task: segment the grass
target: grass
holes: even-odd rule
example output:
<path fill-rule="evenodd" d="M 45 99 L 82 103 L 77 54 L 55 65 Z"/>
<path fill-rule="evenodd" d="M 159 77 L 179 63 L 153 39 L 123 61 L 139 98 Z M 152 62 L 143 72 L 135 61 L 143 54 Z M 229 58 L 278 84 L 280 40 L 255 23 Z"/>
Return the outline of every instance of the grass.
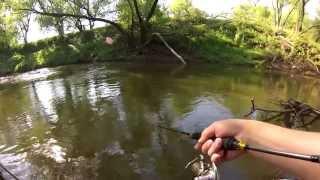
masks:
<path fill-rule="evenodd" d="M 227 64 L 255 64 L 257 60 L 262 59 L 264 53 L 263 50 L 259 49 L 254 49 L 246 47 L 239 47 L 232 43 L 232 39 L 229 38 L 224 36 L 217 36 L 216 34 L 210 33 L 206 36 L 206 37 L 200 40 L 195 42 L 198 52 L 200 56 L 201 57 L 209 62 L 219 62 Z"/>
<path fill-rule="evenodd" d="M 306 59 L 319 63 L 320 45 L 310 38 L 306 39 L 289 34 L 287 38 L 292 40 L 295 46 L 293 51 L 289 53 L 285 52 L 280 49 L 281 40 L 277 39 L 272 29 L 256 24 L 246 24 L 246 22 L 228 23 L 222 20 L 212 19 L 202 19 L 200 22 L 171 20 L 168 24 L 160 26 L 155 26 L 154 32 L 159 32 L 163 33 L 166 39 L 173 47 L 179 51 L 199 58 L 209 63 L 216 63 L 230 65 L 258 65 L 269 56 L 279 56 L 285 61 L 294 63 L 296 60 L 300 61 Z M 92 31 L 87 31 L 80 33 L 70 33 L 63 38 L 57 37 L 50 38 L 27 44 L 18 46 L 14 48 L 6 53 L 0 52 L 0 75 L 16 72 L 22 72 L 38 68 L 97 61 L 108 61 L 125 57 L 129 54 L 124 47 L 124 42 L 115 39 L 115 43 L 112 47 L 104 43 L 104 37 L 114 35 L 118 32 L 110 27 L 98 28 Z"/>

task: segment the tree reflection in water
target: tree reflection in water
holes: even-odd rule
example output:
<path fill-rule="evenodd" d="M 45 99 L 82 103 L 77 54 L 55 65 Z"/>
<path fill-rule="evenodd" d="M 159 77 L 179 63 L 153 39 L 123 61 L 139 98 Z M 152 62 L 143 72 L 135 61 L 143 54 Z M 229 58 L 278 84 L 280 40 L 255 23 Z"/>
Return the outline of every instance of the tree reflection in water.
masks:
<path fill-rule="evenodd" d="M 0 102 L 5 102 L 0 105 L 0 132 L 1 152 L 0 160 L 17 174 L 25 179 L 189 179 L 191 174 L 183 170 L 185 163 L 196 155 L 192 147 L 192 142 L 175 134 L 156 128 L 155 124 L 160 124 L 186 131 L 199 131 L 213 121 L 225 118 L 240 117 L 250 109 L 250 98 L 254 95 L 261 106 L 274 107 L 269 102 L 271 97 L 284 99 L 293 96 L 315 106 L 320 105 L 314 100 L 320 97 L 318 80 L 297 78 L 293 80 L 281 75 L 273 74 L 265 74 L 250 72 L 244 69 L 232 69 L 204 67 L 185 67 L 176 71 L 170 66 L 164 66 L 106 65 L 100 64 L 96 66 L 89 65 L 75 66 L 69 66 L 59 69 L 63 73 L 51 79 L 17 84 L 4 88 L 0 92 Z M 274 172 L 273 168 L 250 158 L 245 158 L 226 165 L 222 167 L 222 175 L 227 179 L 231 178 L 244 179 L 255 179 L 262 176 L 268 176 Z M 255 171 L 248 171 L 254 167 Z M 314 128 L 320 127 L 315 124 Z"/>

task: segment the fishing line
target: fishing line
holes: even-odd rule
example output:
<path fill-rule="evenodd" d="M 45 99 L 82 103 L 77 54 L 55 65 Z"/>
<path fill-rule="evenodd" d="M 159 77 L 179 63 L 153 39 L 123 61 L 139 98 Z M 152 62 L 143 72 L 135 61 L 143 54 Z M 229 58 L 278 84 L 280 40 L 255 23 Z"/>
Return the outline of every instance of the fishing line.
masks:
<path fill-rule="evenodd" d="M 12 173 L 1 163 L 0 162 L 0 167 L 4 170 L 12 177 L 16 180 L 19 180 L 19 178 Z"/>

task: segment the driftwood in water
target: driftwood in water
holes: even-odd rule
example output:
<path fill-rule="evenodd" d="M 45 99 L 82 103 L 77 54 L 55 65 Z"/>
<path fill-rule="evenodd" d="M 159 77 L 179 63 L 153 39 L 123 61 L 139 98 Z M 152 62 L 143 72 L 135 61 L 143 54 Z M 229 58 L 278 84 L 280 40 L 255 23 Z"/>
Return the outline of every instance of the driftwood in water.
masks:
<path fill-rule="evenodd" d="M 258 111 L 262 112 L 264 115 L 266 117 L 261 120 L 266 121 L 283 121 L 285 126 L 289 128 L 306 128 L 310 125 L 314 123 L 316 121 L 320 119 L 320 110 L 302 102 L 292 99 L 290 99 L 287 101 L 280 102 L 279 107 L 280 105 L 280 110 L 272 110 L 268 109 L 260 108 L 255 105 L 255 102 L 253 98 L 251 101 L 252 105 L 251 112 L 244 116 L 247 118 L 251 116 Z"/>

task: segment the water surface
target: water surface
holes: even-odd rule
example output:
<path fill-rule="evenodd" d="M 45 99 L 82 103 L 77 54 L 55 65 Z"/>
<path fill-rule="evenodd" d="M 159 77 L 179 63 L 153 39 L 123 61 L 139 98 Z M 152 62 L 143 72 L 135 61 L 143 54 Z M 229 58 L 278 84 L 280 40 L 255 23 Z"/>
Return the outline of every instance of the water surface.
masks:
<path fill-rule="evenodd" d="M 243 68 L 232 68 L 199 66 L 181 67 L 170 65 L 96 64 L 98 65 L 76 65 L 43 70 L 38 73 L 19 75 L 22 80 L 15 83 L 0 85 L 0 162 L 22 179 L 151 179 L 158 180 L 191 179 L 191 173 L 184 169 L 185 164 L 198 154 L 193 149 L 194 142 L 173 133 L 157 128 L 158 124 L 190 132 L 197 132 L 216 120 L 240 117 L 250 111 L 250 99 L 254 96 L 259 106 L 274 108 L 277 101 L 281 99 L 295 98 L 311 104 L 316 107 L 320 107 L 320 81 L 311 78 L 291 77 L 274 73 L 259 73 Z M 224 164 L 220 169 L 223 179 L 269 179 L 277 174 L 278 170 L 261 161 L 248 157 L 244 157 L 235 161 Z M 311 126 L 311 130 L 320 130 L 320 126 L 318 122 Z M 48 76 L 44 77 L 42 72 L 46 72 Z M 9 177 L 5 172 L 4 176 Z"/>

